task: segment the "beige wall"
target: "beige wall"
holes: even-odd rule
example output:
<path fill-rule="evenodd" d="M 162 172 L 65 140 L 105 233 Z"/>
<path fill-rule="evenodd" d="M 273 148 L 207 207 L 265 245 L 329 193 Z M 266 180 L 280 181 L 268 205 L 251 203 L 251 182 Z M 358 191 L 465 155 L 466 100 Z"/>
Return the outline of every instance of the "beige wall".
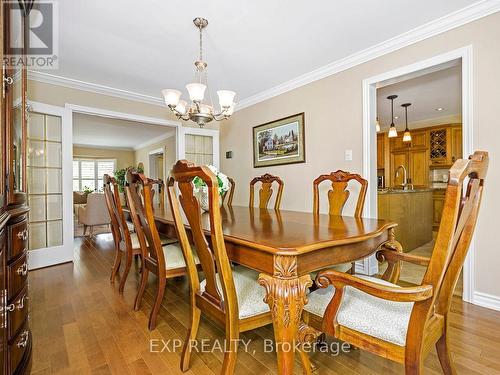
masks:
<path fill-rule="evenodd" d="M 73 146 L 73 157 L 76 158 L 80 157 L 85 158 L 102 158 L 117 159 L 117 169 L 121 169 L 130 166 L 134 166 L 135 160 L 135 154 L 134 150 L 107 149 L 87 147 L 77 146 Z"/>
<path fill-rule="evenodd" d="M 340 169 L 362 172 L 362 80 L 367 78 L 468 45 L 473 45 L 473 82 L 474 104 L 473 116 L 474 136 L 474 149 L 489 150 L 491 159 L 488 179 L 482 208 L 476 233 L 475 290 L 500 297 L 500 254 L 498 242 L 498 215 L 500 211 L 500 197 L 495 192 L 500 184 L 500 170 L 498 160 L 500 156 L 500 133 L 498 107 L 500 98 L 500 12 L 490 16 L 410 46 L 255 105 L 235 113 L 230 121 L 221 126 L 221 170 L 236 180 L 235 204 L 248 204 L 248 182 L 252 176 L 268 172 L 281 176 L 285 182 L 282 207 L 298 210 L 312 210 L 312 180 L 322 173 Z M 252 127 L 263 123 L 300 112 L 305 112 L 306 163 L 284 166 L 254 169 L 252 165 Z M 353 161 L 344 161 L 344 149 L 353 149 Z M 224 155 L 227 150 L 233 150 L 233 159 L 225 159 Z"/>
<path fill-rule="evenodd" d="M 172 166 L 176 160 L 176 136 L 172 134 L 172 136 L 158 143 L 139 149 L 135 151 L 135 165 L 141 162 L 144 164 L 144 170 L 146 174 L 149 174 L 149 152 L 160 148 L 164 150 L 164 163 L 166 170 L 165 181 Z"/>
<path fill-rule="evenodd" d="M 170 120 L 179 121 L 169 109 L 163 106 L 143 103 L 85 91 L 29 80 L 28 95 L 29 100 L 31 100 L 53 105 L 64 107 L 67 103 L 71 104 L 91 107 L 108 110 L 151 117 L 162 118 Z M 218 124 L 214 122 L 205 126 L 208 128 L 218 129 Z M 182 122 L 182 126 L 197 127 L 197 125 L 189 122 Z"/>

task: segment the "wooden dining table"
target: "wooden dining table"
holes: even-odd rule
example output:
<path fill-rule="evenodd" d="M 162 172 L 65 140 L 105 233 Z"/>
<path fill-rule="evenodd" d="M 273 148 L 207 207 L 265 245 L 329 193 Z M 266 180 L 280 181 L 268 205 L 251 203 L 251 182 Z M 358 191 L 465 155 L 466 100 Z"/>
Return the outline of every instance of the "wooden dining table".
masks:
<path fill-rule="evenodd" d="M 253 208 L 240 206 L 221 206 L 223 232 L 227 251 L 230 260 L 260 272 L 259 282 L 266 290 L 266 300 L 272 313 L 279 374 L 293 374 L 295 356 L 294 345 L 312 330 L 301 319 L 302 312 L 307 300 L 307 290 L 313 284 L 309 273 L 336 265 L 361 260 L 375 253 L 382 245 L 395 242 L 394 231 L 396 223 L 384 220 L 351 217 L 283 210 Z M 171 237 L 176 237 L 173 218 L 169 209 L 155 208 L 155 220 L 159 231 Z M 209 215 L 205 212 L 202 216 L 202 226 L 208 236 L 210 232 Z"/>

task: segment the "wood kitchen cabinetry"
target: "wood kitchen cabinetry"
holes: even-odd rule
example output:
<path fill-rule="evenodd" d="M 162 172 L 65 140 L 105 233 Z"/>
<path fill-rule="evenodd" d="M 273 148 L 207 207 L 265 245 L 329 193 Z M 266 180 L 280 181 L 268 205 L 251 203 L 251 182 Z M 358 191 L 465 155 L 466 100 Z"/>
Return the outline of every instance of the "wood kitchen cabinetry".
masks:
<path fill-rule="evenodd" d="M 381 133 L 377 135 L 377 169 L 383 169 L 385 164 L 385 144 L 384 135 L 385 134 Z"/>
<path fill-rule="evenodd" d="M 437 127 L 430 130 L 429 131 L 430 168 L 450 168 L 453 163 L 458 159 L 462 158 L 462 132 L 461 125 L 447 125 L 449 126 Z"/>
<path fill-rule="evenodd" d="M 432 181 L 429 181 L 429 170 L 438 168 L 447 169 L 451 167 L 455 160 L 462 158 L 462 131 L 461 124 L 448 124 L 428 128 L 412 130 L 412 142 L 403 142 L 401 131 L 398 137 L 386 139 L 388 133 L 381 133 L 377 134 L 377 169 L 380 171 L 385 170 L 385 179 L 389 186 L 394 187 L 400 186 L 403 182 L 403 177 L 402 172 L 397 179 L 394 175 L 396 170 L 399 165 L 404 165 L 408 173 L 408 177 L 413 185 L 418 188 L 423 187 L 428 187 Z M 389 166 L 385 161 L 389 159 Z"/>
<path fill-rule="evenodd" d="M 424 187 L 428 187 L 429 183 L 429 158 L 428 147 L 426 147 L 427 139 L 427 133 L 424 131 L 414 131 L 412 135 L 412 142 L 402 142 L 402 136 L 395 137 L 390 140 L 390 176 L 391 186 L 400 186 L 403 182 L 403 173 L 400 173 L 398 177 L 394 176 L 397 169 L 401 164 L 406 168 L 409 181 L 417 188 Z"/>
<path fill-rule="evenodd" d="M 444 206 L 445 196 L 446 189 L 438 189 L 433 191 L 433 230 L 437 231 L 439 228 L 441 220 L 443 210 Z"/>

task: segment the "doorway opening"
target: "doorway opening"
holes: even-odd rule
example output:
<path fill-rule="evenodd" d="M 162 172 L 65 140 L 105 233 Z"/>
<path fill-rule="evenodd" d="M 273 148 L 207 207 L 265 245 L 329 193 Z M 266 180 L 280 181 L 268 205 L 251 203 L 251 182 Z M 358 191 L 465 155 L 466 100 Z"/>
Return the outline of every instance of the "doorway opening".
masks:
<path fill-rule="evenodd" d="M 365 215 L 383 218 L 400 223 L 395 237 L 402 243 L 405 252 L 410 251 L 414 254 L 428 256 L 432 253 L 435 235 L 439 227 L 449 169 L 454 161 L 472 153 L 472 115 L 471 68 L 472 52 L 470 46 L 425 60 L 363 81 L 364 91 L 364 172 L 370 182 Z M 471 302 L 473 288 L 473 261 L 474 251 L 472 243 L 463 271 L 463 283 L 456 290 L 465 301 Z M 420 283 L 425 269 L 406 267 L 400 280 L 415 283 Z M 371 274 L 380 272 L 376 259 L 370 258 L 364 262 L 363 268 Z"/>

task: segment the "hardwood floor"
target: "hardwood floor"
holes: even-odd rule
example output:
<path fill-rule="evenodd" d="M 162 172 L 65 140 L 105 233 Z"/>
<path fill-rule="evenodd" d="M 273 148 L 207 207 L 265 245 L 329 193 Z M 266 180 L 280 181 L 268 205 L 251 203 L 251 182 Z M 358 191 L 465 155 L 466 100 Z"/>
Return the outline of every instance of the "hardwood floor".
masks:
<path fill-rule="evenodd" d="M 63 374 L 181 374 L 179 367 L 181 347 L 174 352 L 157 353 L 150 350 L 150 340 L 153 339 L 153 348 L 158 348 L 159 340 L 184 339 L 188 322 L 188 287 L 185 279 L 179 278 L 167 281 L 167 289 L 156 329 L 150 332 L 147 328 L 155 278 L 151 275 L 141 311 L 135 312 L 132 308 L 138 282 L 137 268 L 133 268 L 128 278 L 123 296 L 118 293 L 118 280 L 114 286 L 109 283 L 109 276 L 113 258 L 112 237 L 108 234 L 100 234 L 94 240 L 79 238 L 75 240 L 75 262 L 30 272 L 30 318 L 34 342 L 32 375 L 59 373 Z M 453 302 L 451 317 L 451 346 L 453 358 L 460 374 L 500 374 L 500 313 L 464 303 L 456 297 Z M 402 366 L 359 350 L 334 355 L 317 352 L 312 355 L 312 361 L 318 368 L 317 374 L 404 374 Z M 276 363 L 274 354 L 264 352 L 264 340 L 273 338 L 272 326 L 268 326 L 243 334 L 241 338 L 252 341 L 245 352 L 240 345 L 236 374 L 276 374 Z M 191 369 L 186 373 L 207 375 L 220 372 L 223 354 L 216 351 L 212 353 L 193 353 Z M 211 343 L 224 337 L 223 329 L 206 319 L 202 319 L 199 338 L 209 338 Z M 441 374 L 440 365 L 434 350 L 425 361 L 426 374 Z M 295 373 L 301 373 L 300 364 L 297 359 Z"/>

